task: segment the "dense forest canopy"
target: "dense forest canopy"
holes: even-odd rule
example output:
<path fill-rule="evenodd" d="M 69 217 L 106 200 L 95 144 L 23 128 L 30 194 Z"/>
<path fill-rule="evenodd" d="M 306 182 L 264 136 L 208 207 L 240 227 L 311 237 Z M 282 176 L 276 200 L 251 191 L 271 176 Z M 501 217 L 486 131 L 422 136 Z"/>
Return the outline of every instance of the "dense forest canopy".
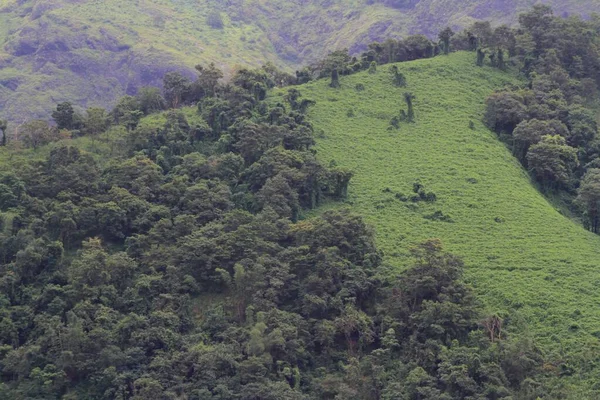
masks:
<path fill-rule="evenodd" d="M 112 110 L 92 106 L 82 113 L 70 102 L 59 102 L 52 113 L 52 121 L 26 120 L 11 132 L 1 120 L 2 146 L 14 157 L 0 175 L 0 397 L 15 399 L 450 399 L 566 398 L 559 378 L 580 373 L 571 364 L 549 359 L 526 335 L 521 336 L 510 316 L 490 312 L 482 306 L 464 280 L 461 258 L 446 252 L 436 238 L 413 246 L 411 266 L 403 271 L 384 262 L 370 227 L 347 208 L 311 213 L 320 205 L 345 200 L 353 172 L 334 164 L 322 165 L 314 148 L 316 133 L 308 114 L 315 101 L 303 96 L 300 84 L 316 79 L 328 79 L 333 92 L 345 76 L 364 70 L 374 74 L 385 64 L 447 55 L 451 51 L 472 51 L 473 63 L 523 75 L 525 85 L 492 93 L 487 102 L 486 124 L 498 133 L 545 191 L 565 191 L 574 207 L 580 207 L 590 229 L 597 232 L 600 178 L 594 110 L 600 78 L 600 19 L 556 18 L 548 7 L 540 6 L 521 16 L 519 29 L 479 22 L 460 32 L 444 28 L 435 40 L 419 34 L 372 44 L 358 57 L 338 50 L 292 75 L 269 63 L 258 69 L 241 68 L 228 80 L 215 64 L 198 64 L 195 79 L 174 70 L 164 74 L 162 91 L 149 87 L 121 98 Z M 400 114 L 390 122 L 390 135 L 403 124 L 419 123 L 407 76 L 390 66 L 389 85 L 406 88 Z M 415 181 L 411 202 L 436 202 L 436 195 Z M 34 156 L 27 160 L 17 156 L 26 150 Z M 284 96 L 268 97 L 277 86 Z M 393 6 L 411 8 L 412 4 L 389 2 Z M 90 153 L 76 144 L 89 144 Z"/>

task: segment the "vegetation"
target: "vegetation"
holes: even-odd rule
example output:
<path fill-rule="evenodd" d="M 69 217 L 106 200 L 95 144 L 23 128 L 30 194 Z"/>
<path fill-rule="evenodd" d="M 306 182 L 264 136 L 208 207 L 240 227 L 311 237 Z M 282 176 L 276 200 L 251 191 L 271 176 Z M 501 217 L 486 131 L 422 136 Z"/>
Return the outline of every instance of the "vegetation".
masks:
<path fill-rule="evenodd" d="M 499 317 L 487 316 L 462 278 L 463 264 L 459 258 L 443 251 L 439 240 L 427 240 L 411 249 L 413 268 L 401 273 L 382 265 L 372 232 L 361 218 L 345 210 L 327 212 L 306 220 L 305 212 L 325 202 L 345 199 L 352 174 L 348 169 L 322 166 L 313 155 L 313 127 L 304 114 L 315 104 L 296 89 L 289 89 L 282 102 L 265 101 L 266 90 L 274 85 L 265 70 L 240 70 L 226 86 L 205 77 L 207 68 L 198 67 L 199 77 L 192 83 L 172 75 L 165 76 L 165 92 L 172 109 L 131 122 L 131 115 L 143 115 L 148 92 L 137 98 L 124 96 L 110 113 L 91 107 L 81 119 L 81 131 L 64 128 L 78 118 L 69 103 L 60 103 L 53 114 L 60 129 L 35 120 L 20 129 L 28 135 L 9 142 L 27 147 L 31 160 L 13 160 L 0 177 L 0 305 L 0 393 L 3 398 L 25 399 L 80 398 L 162 399 L 175 397 L 236 399 L 341 398 L 381 399 L 431 397 L 461 398 L 491 394 L 499 398 L 524 391 L 523 382 L 541 373 L 542 355 L 530 340 L 504 341 Z M 417 181 L 413 186 L 416 201 L 435 203 L 438 198 Z M 180 110 L 174 108 L 183 102 L 198 102 L 195 108 Z M 526 387 L 530 395 L 544 394 L 544 390 Z M 90 141 L 92 152 L 82 150 Z"/>
<path fill-rule="evenodd" d="M 590 391 L 595 381 L 595 368 L 590 360 L 595 359 L 599 316 L 595 306 L 598 299 L 595 283 L 599 279 L 598 266 L 600 239 L 583 228 L 579 222 L 568 219 L 569 213 L 545 198 L 508 148 L 480 122 L 485 114 L 485 98 L 494 88 L 526 84 L 513 76 L 490 66 L 476 67 L 474 53 L 458 52 L 446 56 L 393 65 L 406 76 L 407 88 L 396 88 L 387 74 L 371 75 L 365 72 L 340 78 L 341 88 L 333 91 L 326 80 L 313 82 L 299 88 L 303 94 L 317 101 L 308 114 L 317 132 L 324 132 L 317 139 L 318 158 L 323 162 L 350 168 L 354 171 L 346 203 L 375 227 L 378 247 L 383 251 L 385 264 L 408 267 L 412 264 L 409 248 L 430 237 L 439 237 L 449 250 L 464 257 L 466 279 L 474 285 L 476 295 L 483 300 L 489 315 L 511 315 L 504 323 L 504 329 L 516 329 L 543 349 L 548 375 L 543 385 L 554 388 L 548 398 L 594 398 Z M 415 96 L 415 123 L 400 123 L 398 130 L 388 130 L 389 121 L 404 104 L 404 94 L 408 88 Z M 412 201 L 413 186 L 417 179 L 427 192 L 436 194 L 436 202 Z M 451 223 L 432 217 L 437 211 L 451 218 Z M 345 113 L 352 108 L 356 116 L 349 118 Z M 355 91 L 358 84 L 364 85 L 364 91 Z M 332 203 L 326 209 L 339 207 Z"/>
<path fill-rule="evenodd" d="M 213 62 L 230 78 L 237 65 L 257 67 L 269 61 L 289 72 L 321 59 L 331 50 L 349 48 L 352 54 L 361 52 L 373 41 L 404 37 L 417 31 L 433 38 L 449 24 L 454 30 L 471 25 L 478 18 L 492 19 L 497 23 L 515 24 L 518 13 L 530 6 L 531 0 L 518 0 L 510 2 L 488 2 L 483 6 L 480 0 L 383 1 L 346 0 L 298 2 L 285 0 L 231 0 L 226 2 L 213 0 L 182 0 L 175 2 L 160 0 L 134 1 L 0 0 L 0 111 L 14 124 L 20 124 L 24 115 L 28 118 L 47 118 L 55 103 L 66 101 L 84 109 L 91 106 L 113 107 L 117 99 L 125 95 L 135 95 L 138 88 L 149 85 L 160 87 L 164 73 L 174 70 L 193 76 L 193 68 L 200 59 L 206 64 Z M 600 10 L 597 0 L 551 0 L 559 16 L 564 13 L 589 15 Z"/>
<path fill-rule="evenodd" d="M 24 120 L 7 136 L 8 122 L 0 121 L 0 311 L 0 397 L 19 399 L 210 399 L 489 399 L 596 398 L 600 332 L 596 293 L 600 188 L 596 116 L 600 32 L 598 19 L 555 18 L 548 7 L 538 6 L 520 16 L 520 29 L 477 22 L 461 33 L 445 27 L 434 42 L 422 34 L 370 44 L 359 57 L 339 49 L 292 75 L 267 62 L 258 69 L 238 67 L 228 81 L 215 63 L 197 65 L 194 79 L 182 68 L 164 73 L 161 92 L 151 86 L 121 97 L 109 111 L 96 105 L 83 109 L 66 100 L 56 103 L 51 122 L 41 119 Z M 205 20 L 213 31 L 227 31 L 233 20 L 228 7 L 210 4 Z M 369 6 L 418 10 L 417 1 L 384 1 Z M 28 10 L 34 22 L 58 4 Z M 5 4 L 6 15 L 24 5 Z M 10 49 L 28 52 L 28 42 Z M 158 17 L 154 24 L 164 30 L 166 22 Z M 574 217 L 580 211 L 587 232 Z"/>

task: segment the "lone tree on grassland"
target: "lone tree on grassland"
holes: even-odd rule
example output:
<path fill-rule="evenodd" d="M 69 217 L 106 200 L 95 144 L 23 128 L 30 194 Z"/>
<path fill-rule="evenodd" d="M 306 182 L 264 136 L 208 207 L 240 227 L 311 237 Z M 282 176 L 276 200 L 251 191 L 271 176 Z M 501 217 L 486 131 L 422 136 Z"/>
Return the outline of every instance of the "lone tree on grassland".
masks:
<path fill-rule="evenodd" d="M 404 92 L 404 98 L 406 102 L 408 110 L 407 111 L 407 116 L 406 118 L 407 122 L 414 122 L 414 117 L 415 117 L 413 104 L 413 100 L 417 97 L 410 92 L 406 92 L 405 94 Z"/>
<path fill-rule="evenodd" d="M 393 77 L 393 81 L 396 86 L 400 87 L 404 87 L 407 85 L 406 78 L 401 72 L 399 72 L 397 65 L 393 65 L 390 69 L 391 74 L 392 73 Z"/>

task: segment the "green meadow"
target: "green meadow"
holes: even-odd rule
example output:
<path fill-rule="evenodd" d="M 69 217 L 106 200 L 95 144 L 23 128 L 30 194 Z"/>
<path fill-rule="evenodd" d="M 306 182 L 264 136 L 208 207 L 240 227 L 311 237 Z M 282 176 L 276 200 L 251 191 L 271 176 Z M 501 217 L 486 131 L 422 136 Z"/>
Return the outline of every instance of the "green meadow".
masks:
<path fill-rule="evenodd" d="M 328 79 L 312 82 L 300 88 L 302 95 L 317 102 L 309 112 L 316 129 L 318 155 L 322 161 L 354 170 L 346 205 L 366 218 L 376 231 L 378 244 L 388 264 L 404 269 L 409 264 L 408 251 L 415 243 L 430 238 L 440 238 L 448 250 L 463 257 L 466 267 L 466 277 L 490 311 L 510 315 L 506 322 L 522 334 L 530 334 L 551 360 L 583 364 L 583 370 L 589 370 L 599 355 L 597 338 L 600 334 L 600 259 L 600 237 L 588 232 L 577 222 L 567 217 L 540 192 L 511 153 L 482 122 L 486 97 L 496 88 L 520 83 L 514 75 L 486 67 L 476 67 L 473 53 L 454 54 L 396 65 L 407 78 L 408 88 L 399 88 L 392 85 L 388 66 L 381 66 L 375 74 L 363 73 L 341 78 L 341 89 L 330 88 Z M 390 120 L 406 107 L 403 95 L 408 90 L 415 95 L 415 123 L 401 122 L 399 128 L 390 128 Z M 412 201 L 414 182 L 420 182 L 427 192 L 436 193 L 436 202 Z M 361 83 L 365 90 L 356 90 Z"/>

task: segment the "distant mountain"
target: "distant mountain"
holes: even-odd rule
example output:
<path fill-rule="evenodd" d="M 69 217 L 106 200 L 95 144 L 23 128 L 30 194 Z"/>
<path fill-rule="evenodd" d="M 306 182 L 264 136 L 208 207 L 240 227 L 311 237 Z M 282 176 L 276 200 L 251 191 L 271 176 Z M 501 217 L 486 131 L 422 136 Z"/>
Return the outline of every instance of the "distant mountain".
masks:
<path fill-rule="evenodd" d="M 457 28 L 467 26 L 476 19 L 491 19 L 496 23 L 516 23 L 518 13 L 529 8 L 535 0 L 287 0 L 172 0 L 0 0 L 0 115 L 15 121 L 33 117 L 47 117 L 55 103 L 67 100 L 82 106 L 93 105 L 110 106 L 118 96 L 134 93 L 142 85 L 159 85 L 165 72 L 171 70 L 182 70 L 191 74 L 194 64 L 214 62 L 229 72 L 238 65 L 259 65 L 269 61 L 282 68 L 291 69 L 317 59 L 333 49 L 347 47 L 352 51 L 359 51 L 372 41 L 390 37 L 400 37 L 415 33 L 422 33 L 432 36 L 447 25 Z M 557 14 L 573 13 L 587 16 L 594 11 L 600 11 L 600 3 L 596 0 L 551 0 Z"/>

